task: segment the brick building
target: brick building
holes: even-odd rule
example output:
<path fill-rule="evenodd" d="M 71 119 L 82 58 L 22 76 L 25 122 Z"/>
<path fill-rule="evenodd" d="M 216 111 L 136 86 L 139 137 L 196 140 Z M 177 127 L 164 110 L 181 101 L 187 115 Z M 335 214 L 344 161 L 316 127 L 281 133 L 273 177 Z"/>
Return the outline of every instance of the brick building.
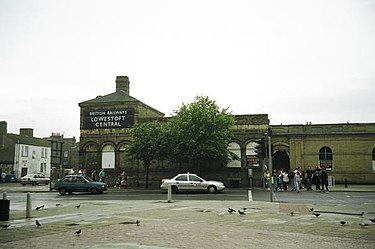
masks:
<path fill-rule="evenodd" d="M 229 146 L 230 150 L 240 156 L 241 160 L 235 161 L 228 164 L 213 162 L 201 168 L 200 174 L 204 177 L 223 181 L 228 186 L 262 186 L 263 174 L 267 164 L 256 162 L 254 149 L 260 139 L 265 138 L 266 133 L 271 132 L 271 137 L 273 152 L 273 168 L 289 170 L 299 167 L 303 170 L 320 166 L 327 168 L 337 182 L 342 182 L 346 179 L 354 183 L 375 183 L 375 123 L 328 124 L 284 125 L 270 125 L 267 113 L 256 115 L 235 115 L 236 123 L 234 130 L 235 139 Z M 156 120 L 164 123 L 167 119 L 163 113 L 151 107 L 130 95 L 129 90 L 130 83 L 128 76 L 117 76 L 116 81 L 116 92 L 79 103 L 80 109 L 80 154 L 79 159 L 81 168 L 85 168 L 88 172 L 105 168 L 111 182 L 123 169 L 129 173 L 130 185 L 143 186 L 145 176 L 142 164 L 138 161 L 134 161 L 128 158 L 124 151 L 125 146 L 131 140 L 130 131 L 135 123 Z M 158 187 L 161 178 L 170 177 L 177 173 L 194 169 L 191 165 L 173 164 L 169 162 L 154 160 L 150 169 L 150 186 Z"/>

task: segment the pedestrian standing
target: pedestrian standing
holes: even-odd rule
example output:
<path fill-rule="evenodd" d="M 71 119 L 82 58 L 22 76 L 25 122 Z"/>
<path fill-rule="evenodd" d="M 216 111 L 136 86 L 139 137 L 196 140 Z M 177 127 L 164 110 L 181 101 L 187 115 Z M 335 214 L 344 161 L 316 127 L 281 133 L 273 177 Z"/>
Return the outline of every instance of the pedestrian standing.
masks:
<path fill-rule="evenodd" d="M 91 177 L 93 181 L 97 181 L 97 174 L 98 174 L 96 170 L 93 170 L 92 174 L 91 172 Z"/>
<path fill-rule="evenodd" d="M 323 168 L 320 173 L 321 184 L 322 186 L 321 190 L 324 190 L 325 187 L 327 192 L 328 190 L 329 192 L 328 185 L 328 175 L 325 169 Z"/>
<path fill-rule="evenodd" d="M 301 174 L 301 172 L 299 171 L 297 171 L 294 176 L 294 180 L 295 188 L 298 193 L 300 192 L 300 187 L 302 179 Z"/>
<path fill-rule="evenodd" d="M 1 174 L 1 180 L 4 184 L 5 183 L 6 175 L 5 171 L 4 173 L 3 171 Z"/>

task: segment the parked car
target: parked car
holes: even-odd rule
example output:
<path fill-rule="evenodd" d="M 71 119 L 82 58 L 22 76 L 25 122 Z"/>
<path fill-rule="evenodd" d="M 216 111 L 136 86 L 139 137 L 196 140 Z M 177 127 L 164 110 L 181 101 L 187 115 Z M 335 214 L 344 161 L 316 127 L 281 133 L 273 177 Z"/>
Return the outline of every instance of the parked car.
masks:
<path fill-rule="evenodd" d="M 28 174 L 22 177 L 21 176 L 20 183 L 23 187 L 24 186 L 27 184 L 32 184 L 33 186 L 37 185 L 42 184 L 48 185 L 50 181 L 50 178 L 45 176 L 44 174 L 38 173 L 36 174 Z"/>
<path fill-rule="evenodd" d="M 94 194 L 102 193 L 107 190 L 108 186 L 107 184 L 103 182 L 93 181 L 92 179 L 85 175 L 79 174 L 68 174 L 70 175 L 66 175 L 63 179 L 60 179 L 53 185 L 53 189 L 58 190 L 61 195 L 65 195 L 66 193 L 70 194 L 73 192 L 90 192 Z"/>
<path fill-rule="evenodd" d="M 188 172 L 188 173 L 179 174 L 174 177 L 170 179 L 162 179 L 160 187 L 162 190 L 167 190 L 169 185 L 171 187 L 172 193 L 176 193 L 181 190 L 186 191 L 206 191 L 209 193 L 215 193 L 219 191 L 224 191 L 225 187 L 224 183 L 217 181 L 207 181 L 197 175 Z"/>

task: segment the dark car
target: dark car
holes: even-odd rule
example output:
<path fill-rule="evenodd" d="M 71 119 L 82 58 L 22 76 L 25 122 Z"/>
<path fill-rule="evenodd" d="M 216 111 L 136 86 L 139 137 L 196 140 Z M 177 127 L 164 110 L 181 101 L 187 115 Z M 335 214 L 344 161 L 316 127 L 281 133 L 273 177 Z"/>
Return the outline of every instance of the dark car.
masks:
<path fill-rule="evenodd" d="M 58 190 L 61 195 L 65 195 L 66 193 L 70 194 L 73 192 L 90 192 L 94 194 L 102 193 L 107 190 L 108 185 L 106 183 L 102 182 L 94 181 L 90 178 L 85 175 L 79 174 L 73 174 L 71 175 L 67 175 L 62 179 L 60 179 L 54 184 L 53 189 Z"/>

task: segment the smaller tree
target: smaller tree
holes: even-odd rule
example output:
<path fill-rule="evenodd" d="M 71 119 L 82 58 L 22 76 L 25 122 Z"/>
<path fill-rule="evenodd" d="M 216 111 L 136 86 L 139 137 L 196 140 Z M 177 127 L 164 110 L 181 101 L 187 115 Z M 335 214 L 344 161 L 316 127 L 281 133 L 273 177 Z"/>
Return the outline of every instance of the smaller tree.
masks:
<path fill-rule="evenodd" d="M 129 156 L 135 159 L 142 161 L 145 168 L 146 177 L 145 184 L 146 189 L 148 188 L 149 178 L 149 169 L 152 160 L 160 158 L 160 141 L 162 129 L 162 125 L 157 122 L 148 122 L 144 123 L 136 124 L 132 130 L 132 139 L 131 143 L 127 146 L 126 150 Z"/>

